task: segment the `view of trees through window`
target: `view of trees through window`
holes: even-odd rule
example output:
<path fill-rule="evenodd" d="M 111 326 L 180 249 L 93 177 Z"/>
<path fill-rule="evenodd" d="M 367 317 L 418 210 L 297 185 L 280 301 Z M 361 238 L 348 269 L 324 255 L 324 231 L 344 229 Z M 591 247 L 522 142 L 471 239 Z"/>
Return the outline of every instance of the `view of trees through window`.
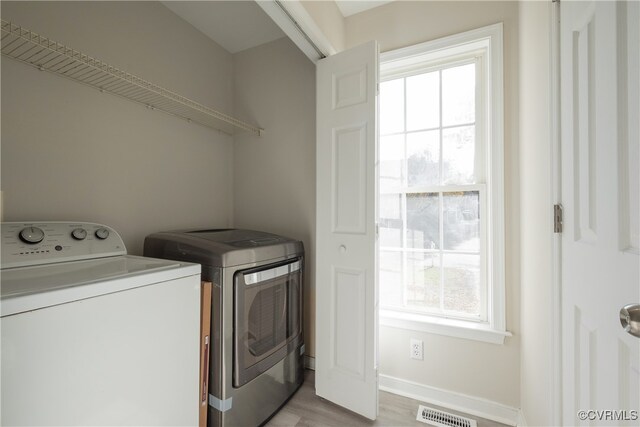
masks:
<path fill-rule="evenodd" d="M 486 295 L 483 264 L 481 208 L 484 195 L 483 168 L 480 144 L 476 140 L 476 62 L 445 66 L 414 75 L 387 80 L 380 85 L 380 177 L 379 214 L 380 236 L 380 302 L 382 307 L 448 316 L 479 319 L 484 316 Z"/>

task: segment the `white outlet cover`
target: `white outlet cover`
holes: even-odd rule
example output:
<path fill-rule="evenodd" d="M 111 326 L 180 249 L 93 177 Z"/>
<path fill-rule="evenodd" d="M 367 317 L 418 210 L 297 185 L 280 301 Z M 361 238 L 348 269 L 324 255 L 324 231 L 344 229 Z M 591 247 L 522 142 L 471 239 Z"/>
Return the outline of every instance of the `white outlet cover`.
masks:
<path fill-rule="evenodd" d="M 410 342 L 410 358 L 419 360 L 423 360 L 424 359 L 423 350 L 423 341 L 421 340 L 415 339 L 411 339 Z"/>

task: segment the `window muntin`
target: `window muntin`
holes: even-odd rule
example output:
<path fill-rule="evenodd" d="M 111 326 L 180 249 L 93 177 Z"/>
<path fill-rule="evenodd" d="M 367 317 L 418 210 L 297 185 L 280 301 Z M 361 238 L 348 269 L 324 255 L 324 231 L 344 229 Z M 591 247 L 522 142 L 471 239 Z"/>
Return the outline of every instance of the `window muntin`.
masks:
<path fill-rule="evenodd" d="M 476 55 L 449 61 L 439 61 L 437 65 L 428 64 L 409 73 L 387 76 L 380 89 L 380 166 L 379 170 L 380 280 L 380 302 L 381 308 L 486 322 L 488 318 L 488 304 L 486 244 L 484 146 L 481 124 L 475 121 L 483 117 L 481 82 L 482 68 Z"/>

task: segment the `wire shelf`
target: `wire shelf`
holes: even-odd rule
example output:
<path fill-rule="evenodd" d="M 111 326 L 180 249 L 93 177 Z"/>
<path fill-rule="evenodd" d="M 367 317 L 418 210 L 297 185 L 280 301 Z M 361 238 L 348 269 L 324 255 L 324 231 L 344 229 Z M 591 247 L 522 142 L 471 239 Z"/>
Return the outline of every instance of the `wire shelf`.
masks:
<path fill-rule="evenodd" d="M 5 20 L 1 20 L 1 54 L 44 71 L 47 71 L 108 93 L 142 104 L 148 108 L 161 111 L 230 134 L 239 129 L 251 132 L 257 135 L 261 134 L 262 129 L 205 106 L 178 94 L 91 57 Z"/>

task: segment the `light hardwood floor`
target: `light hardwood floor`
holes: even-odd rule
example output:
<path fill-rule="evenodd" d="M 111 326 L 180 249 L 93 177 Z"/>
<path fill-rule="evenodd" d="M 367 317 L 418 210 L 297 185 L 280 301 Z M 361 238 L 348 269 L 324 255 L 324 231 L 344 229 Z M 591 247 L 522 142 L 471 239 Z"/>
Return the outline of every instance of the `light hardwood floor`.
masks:
<path fill-rule="evenodd" d="M 305 382 L 292 398 L 265 426 L 270 427 L 285 427 L 348 426 L 408 426 L 425 427 L 429 425 L 416 421 L 416 416 L 419 404 L 423 404 L 437 409 L 441 409 L 476 420 L 478 427 L 506 427 L 505 425 L 492 421 L 439 407 L 412 399 L 381 391 L 379 398 L 379 418 L 375 421 L 371 421 L 323 399 L 315 395 L 314 372 L 310 370 L 305 370 Z"/>

